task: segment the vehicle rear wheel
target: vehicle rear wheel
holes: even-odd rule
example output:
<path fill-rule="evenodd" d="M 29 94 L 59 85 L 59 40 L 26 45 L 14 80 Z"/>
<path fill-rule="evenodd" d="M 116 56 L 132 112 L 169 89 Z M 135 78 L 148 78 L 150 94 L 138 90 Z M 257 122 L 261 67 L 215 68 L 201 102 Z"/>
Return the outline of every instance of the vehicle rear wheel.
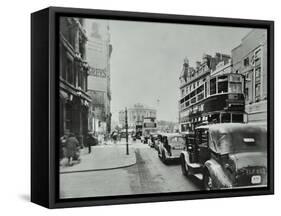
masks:
<path fill-rule="evenodd" d="M 210 175 L 208 171 L 205 171 L 204 174 L 203 178 L 203 182 L 205 190 L 213 190 L 214 188 L 214 184 L 213 180 Z"/>
<path fill-rule="evenodd" d="M 185 159 L 183 155 L 181 155 L 181 167 L 182 173 L 184 176 L 188 176 L 188 170 L 186 168 L 186 164 Z"/>

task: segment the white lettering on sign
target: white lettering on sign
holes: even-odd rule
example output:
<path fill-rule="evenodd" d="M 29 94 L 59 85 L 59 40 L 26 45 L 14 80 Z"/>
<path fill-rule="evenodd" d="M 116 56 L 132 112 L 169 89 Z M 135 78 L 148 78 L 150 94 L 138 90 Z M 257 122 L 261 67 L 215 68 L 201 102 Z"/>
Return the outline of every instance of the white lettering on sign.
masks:
<path fill-rule="evenodd" d="M 89 72 L 91 76 L 99 77 L 102 78 L 106 78 L 106 73 L 105 69 L 91 68 L 93 67 L 91 67 Z"/>

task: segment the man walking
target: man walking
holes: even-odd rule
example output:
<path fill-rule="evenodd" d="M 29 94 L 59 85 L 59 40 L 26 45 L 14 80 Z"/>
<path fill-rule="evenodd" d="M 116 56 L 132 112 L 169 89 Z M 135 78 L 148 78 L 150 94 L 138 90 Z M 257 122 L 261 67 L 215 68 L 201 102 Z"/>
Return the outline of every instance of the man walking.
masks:
<path fill-rule="evenodd" d="M 97 139 L 94 137 L 95 136 L 90 133 L 92 132 L 88 132 L 87 137 L 87 142 L 86 140 L 88 147 L 88 152 L 90 155 L 91 151 L 91 146 L 97 145 Z"/>

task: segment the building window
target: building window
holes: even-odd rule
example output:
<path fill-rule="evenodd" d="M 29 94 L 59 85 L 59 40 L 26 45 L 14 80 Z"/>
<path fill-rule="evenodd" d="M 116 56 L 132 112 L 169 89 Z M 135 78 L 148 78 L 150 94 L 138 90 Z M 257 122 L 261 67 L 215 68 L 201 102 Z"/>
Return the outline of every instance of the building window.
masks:
<path fill-rule="evenodd" d="M 255 79 L 256 83 L 259 82 L 260 82 L 261 74 L 261 69 L 259 66 L 257 69 L 256 67 L 255 74 Z"/>
<path fill-rule="evenodd" d="M 260 99 L 260 83 L 259 83 L 255 85 L 255 95 L 256 101 L 259 101 Z"/>
<path fill-rule="evenodd" d="M 257 49 L 259 50 L 255 51 L 255 59 L 256 59 L 261 57 L 261 49 Z"/>
<path fill-rule="evenodd" d="M 67 73 L 66 77 L 67 81 L 69 84 L 73 84 L 73 63 L 71 59 L 69 58 L 67 58 L 66 69 L 66 73 Z"/>
<path fill-rule="evenodd" d="M 66 103 L 65 112 L 65 129 L 67 130 L 71 130 L 72 120 L 72 114 L 71 105 L 68 103 Z"/>
<path fill-rule="evenodd" d="M 67 74 L 67 61 L 66 52 L 64 48 L 62 47 L 60 55 L 61 55 L 61 60 L 60 64 L 61 64 L 60 70 L 61 68 L 61 72 L 60 74 L 63 80 L 66 80 Z"/>
<path fill-rule="evenodd" d="M 196 97 L 195 97 L 191 99 L 191 104 L 196 103 Z"/>
<path fill-rule="evenodd" d="M 245 88 L 245 100 L 248 101 L 249 99 L 249 88 L 247 88 L 249 87 Z"/>
<path fill-rule="evenodd" d="M 249 57 L 248 57 L 244 59 L 243 63 L 245 67 L 249 66 Z"/>

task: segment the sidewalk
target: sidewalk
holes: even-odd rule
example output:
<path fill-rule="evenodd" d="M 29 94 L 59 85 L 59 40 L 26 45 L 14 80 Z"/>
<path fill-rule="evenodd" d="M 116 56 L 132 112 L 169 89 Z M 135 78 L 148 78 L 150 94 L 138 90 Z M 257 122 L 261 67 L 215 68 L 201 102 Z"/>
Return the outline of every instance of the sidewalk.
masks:
<path fill-rule="evenodd" d="M 74 166 L 66 166 L 68 160 L 64 159 L 60 162 L 60 174 L 79 172 L 93 171 L 113 169 L 126 167 L 135 164 L 136 162 L 135 152 L 134 149 L 130 149 L 130 154 L 126 156 L 126 150 L 124 146 L 103 145 L 99 146 L 93 146 L 91 154 L 88 154 L 88 149 L 86 148 L 82 149 L 80 159 L 81 157 L 81 162 L 73 165 Z"/>

